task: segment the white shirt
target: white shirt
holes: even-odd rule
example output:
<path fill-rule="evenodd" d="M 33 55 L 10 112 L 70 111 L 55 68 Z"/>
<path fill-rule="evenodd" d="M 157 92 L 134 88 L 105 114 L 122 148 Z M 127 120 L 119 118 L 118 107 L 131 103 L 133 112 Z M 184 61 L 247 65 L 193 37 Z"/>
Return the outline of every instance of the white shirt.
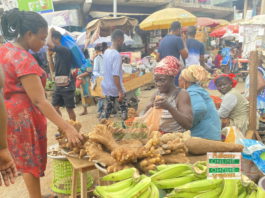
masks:
<path fill-rule="evenodd" d="M 104 66 L 104 78 L 101 85 L 102 86 L 103 94 L 106 96 L 110 96 L 117 97 L 119 94 L 118 89 L 115 84 L 113 76 L 119 76 L 120 80 L 120 83 L 124 92 L 125 92 L 125 90 L 123 84 L 123 77 L 122 64 L 122 60 L 121 56 L 117 50 L 113 49 L 107 49 L 104 54 L 103 58 Z"/>
<path fill-rule="evenodd" d="M 231 112 L 237 104 L 237 99 L 236 95 L 235 95 L 231 93 L 227 93 L 223 98 L 223 101 L 222 101 L 220 109 L 218 111 L 219 117 L 222 118 L 227 118 L 230 114 Z"/>

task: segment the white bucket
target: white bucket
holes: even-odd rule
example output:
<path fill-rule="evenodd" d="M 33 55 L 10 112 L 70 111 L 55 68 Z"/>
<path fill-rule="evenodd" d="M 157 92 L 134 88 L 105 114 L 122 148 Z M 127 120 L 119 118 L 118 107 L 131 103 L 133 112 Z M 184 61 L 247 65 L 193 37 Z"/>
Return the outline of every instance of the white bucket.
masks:
<path fill-rule="evenodd" d="M 260 179 L 258 183 L 258 186 L 262 188 L 263 188 L 264 192 L 265 190 L 265 176 L 264 176 L 261 178 Z"/>

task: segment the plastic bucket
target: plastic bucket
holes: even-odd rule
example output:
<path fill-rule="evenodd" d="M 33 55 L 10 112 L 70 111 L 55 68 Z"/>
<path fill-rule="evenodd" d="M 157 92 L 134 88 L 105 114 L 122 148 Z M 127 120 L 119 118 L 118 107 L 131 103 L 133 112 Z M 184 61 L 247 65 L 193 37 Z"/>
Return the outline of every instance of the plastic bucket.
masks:
<path fill-rule="evenodd" d="M 260 179 L 258 183 L 258 186 L 261 187 L 265 192 L 265 176 L 261 178 Z"/>

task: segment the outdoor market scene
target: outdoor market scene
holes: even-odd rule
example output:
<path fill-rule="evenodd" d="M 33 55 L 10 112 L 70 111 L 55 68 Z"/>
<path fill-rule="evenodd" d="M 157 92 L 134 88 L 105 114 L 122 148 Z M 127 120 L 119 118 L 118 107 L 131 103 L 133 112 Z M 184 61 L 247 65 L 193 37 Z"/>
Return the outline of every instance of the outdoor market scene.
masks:
<path fill-rule="evenodd" d="M 0 181 L 0 198 L 261 198 L 265 198 L 265 0 L 49 0 L 0 0 Z"/>

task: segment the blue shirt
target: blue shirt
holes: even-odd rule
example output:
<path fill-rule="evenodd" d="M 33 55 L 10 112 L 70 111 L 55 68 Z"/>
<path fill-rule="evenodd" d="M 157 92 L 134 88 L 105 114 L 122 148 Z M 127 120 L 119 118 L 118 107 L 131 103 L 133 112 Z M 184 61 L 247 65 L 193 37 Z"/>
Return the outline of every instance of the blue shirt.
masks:
<path fill-rule="evenodd" d="M 123 86 L 123 77 L 122 64 L 122 60 L 121 56 L 117 50 L 113 49 L 107 49 L 104 54 L 103 59 L 104 67 L 104 78 L 101 85 L 102 87 L 103 94 L 106 96 L 109 96 L 118 97 L 119 94 L 118 89 L 115 84 L 113 76 L 119 76 L 121 85 L 124 92 L 125 92 L 125 90 Z"/>
<path fill-rule="evenodd" d="M 187 90 L 190 96 L 192 106 L 193 116 L 193 125 L 191 129 L 191 135 L 197 137 L 213 140 L 221 140 L 221 122 L 217 111 L 213 101 L 210 97 L 207 91 L 200 86 L 196 84 L 190 86 Z"/>
<path fill-rule="evenodd" d="M 173 56 L 177 58 L 178 59 L 180 59 L 180 51 L 184 49 L 184 45 L 182 40 L 181 37 L 177 37 L 179 36 L 168 34 L 170 35 L 166 35 L 160 42 L 158 51 L 160 55 L 161 60 L 162 59 L 167 56 Z"/>
<path fill-rule="evenodd" d="M 188 40 L 187 38 L 187 46 L 189 54 L 187 58 L 186 59 L 186 67 L 190 66 L 191 65 L 200 65 L 200 56 L 203 56 L 205 52 L 205 49 L 203 44 L 195 39 L 193 39 L 189 38 Z"/>

